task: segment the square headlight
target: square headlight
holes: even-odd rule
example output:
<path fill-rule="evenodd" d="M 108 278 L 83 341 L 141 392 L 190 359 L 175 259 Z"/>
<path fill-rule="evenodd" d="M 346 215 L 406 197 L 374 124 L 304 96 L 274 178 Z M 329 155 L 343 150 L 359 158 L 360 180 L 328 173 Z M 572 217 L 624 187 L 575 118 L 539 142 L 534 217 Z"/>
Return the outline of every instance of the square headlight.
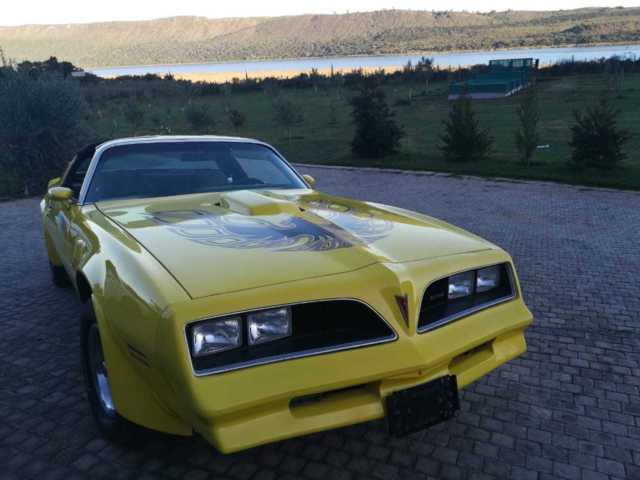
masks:
<path fill-rule="evenodd" d="M 251 313 L 247 316 L 248 328 L 248 343 L 252 345 L 271 341 L 286 337 L 291 335 L 291 310 L 288 306 L 282 308 L 266 310 Z"/>
<path fill-rule="evenodd" d="M 476 291 L 479 293 L 485 292 L 494 289 L 500 285 L 500 274 L 501 266 L 499 265 L 484 268 L 477 271 L 476 287 Z"/>
<path fill-rule="evenodd" d="M 242 330 L 241 321 L 241 317 L 231 317 L 223 319 L 200 322 L 191 328 L 192 353 L 194 357 L 197 357 L 229 350 L 238 347 L 242 344 L 241 335 Z"/>
<path fill-rule="evenodd" d="M 475 271 L 469 271 L 454 275 L 449 277 L 448 292 L 448 298 L 451 300 L 467 296 L 473 293 Z"/>

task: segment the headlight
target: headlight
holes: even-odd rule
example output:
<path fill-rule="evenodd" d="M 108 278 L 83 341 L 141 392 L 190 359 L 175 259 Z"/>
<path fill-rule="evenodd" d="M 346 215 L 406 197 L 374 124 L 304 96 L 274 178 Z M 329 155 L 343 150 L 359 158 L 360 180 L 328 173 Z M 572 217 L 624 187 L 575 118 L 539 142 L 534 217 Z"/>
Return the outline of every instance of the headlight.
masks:
<path fill-rule="evenodd" d="M 247 316 L 248 328 L 248 341 L 250 345 L 276 340 L 291 335 L 291 311 L 289 307 L 262 311 L 252 313 Z"/>
<path fill-rule="evenodd" d="M 229 318 L 202 322 L 194 326 L 191 331 L 193 356 L 196 357 L 232 349 L 240 346 L 242 342 L 241 337 L 242 330 L 240 317 L 233 317 Z"/>
<path fill-rule="evenodd" d="M 477 273 L 476 288 L 476 292 L 480 293 L 485 292 L 498 287 L 500 283 L 500 266 L 496 265 L 478 270 Z"/>
<path fill-rule="evenodd" d="M 448 296 L 449 300 L 459 298 L 473 294 L 474 280 L 474 271 L 470 271 L 468 272 L 460 273 L 452 276 L 449 278 L 448 291 Z"/>
<path fill-rule="evenodd" d="M 516 294 L 509 264 L 504 263 L 455 274 L 435 281 L 429 285 L 425 292 L 421 306 L 418 323 L 418 332 L 422 333 L 435 328 L 453 320 L 460 318 L 501 302 L 510 300 Z"/>

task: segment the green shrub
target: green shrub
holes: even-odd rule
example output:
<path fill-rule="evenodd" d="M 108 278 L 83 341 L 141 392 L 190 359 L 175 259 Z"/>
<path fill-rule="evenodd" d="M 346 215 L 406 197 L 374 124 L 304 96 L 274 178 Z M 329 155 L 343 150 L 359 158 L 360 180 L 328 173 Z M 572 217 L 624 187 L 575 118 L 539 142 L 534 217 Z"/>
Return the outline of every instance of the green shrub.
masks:
<path fill-rule="evenodd" d="M 246 118 L 244 114 L 238 110 L 233 108 L 227 108 L 226 111 L 227 117 L 229 122 L 232 126 L 236 134 L 239 130 L 245 123 Z"/>
<path fill-rule="evenodd" d="M 206 133 L 212 129 L 215 123 L 214 118 L 209 108 L 206 104 L 189 102 L 185 109 L 185 118 L 188 124 L 195 133 Z"/>
<path fill-rule="evenodd" d="M 59 175 L 64 164 L 70 160 L 77 149 L 87 140 L 89 133 L 83 120 L 84 101 L 76 81 L 57 74 L 42 74 L 36 75 L 5 69 L 0 79 L 0 167 L 3 178 L 13 178 L 16 185 L 3 187 L 11 193 L 35 194 L 45 190 L 48 179 Z"/>
<path fill-rule="evenodd" d="M 124 117 L 127 122 L 131 127 L 133 131 L 132 134 L 136 135 L 136 134 L 140 133 L 140 129 L 144 122 L 146 114 L 145 110 L 140 103 L 132 99 L 125 104 L 125 106 L 123 109 L 123 113 Z"/>
<path fill-rule="evenodd" d="M 484 160 L 489 156 L 493 143 L 493 139 L 488 130 L 480 128 L 479 123 L 472 108 L 471 101 L 465 95 L 454 102 L 448 116 L 444 123 L 445 132 L 440 137 L 442 143 L 440 147 L 447 161 L 456 162 L 472 162 Z"/>
<path fill-rule="evenodd" d="M 623 149 L 624 145 L 631 137 L 629 131 L 618 128 L 617 121 L 618 112 L 611 107 L 607 99 L 603 96 L 597 104 L 587 107 L 584 113 L 578 111 L 574 112 L 575 123 L 571 128 L 572 137 L 569 144 L 572 149 L 572 155 L 571 160 L 573 164 L 603 168 L 615 166 L 625 158 L 626 154 Z"/>

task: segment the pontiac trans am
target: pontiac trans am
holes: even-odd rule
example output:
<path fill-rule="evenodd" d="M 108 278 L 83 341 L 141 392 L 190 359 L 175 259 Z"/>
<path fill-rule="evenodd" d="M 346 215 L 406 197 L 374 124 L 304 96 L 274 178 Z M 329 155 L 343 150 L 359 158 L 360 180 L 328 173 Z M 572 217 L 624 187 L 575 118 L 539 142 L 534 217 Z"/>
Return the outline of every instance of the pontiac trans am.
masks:
<path fill-rule="evenodd" d="M 180 435 L 200 434 L 222 452 L 231 452 L 278 440 L 386 417 L 392 434 L 406 434 L 452 418 L 459 406 L 458 391 L 526 350 L 524 331 L 533 319 L 523 301 L 513 262 L 507 253 L 483 239 L 429 216 L 390 206 L 327 195 L 314 189 L 314 178 L 298 174 L 273 147 L 255 140 L 221 137 L 148 137 L 117 140 L 87 147 L 75 156 L 61 178 L 52 179 L 41 205 L 45 243 L 55 285 L 72 284 L 82 302 L 81 343 L 86 388 L 93 416 L 106 438 L 123 441 L 142 428 Z"/>

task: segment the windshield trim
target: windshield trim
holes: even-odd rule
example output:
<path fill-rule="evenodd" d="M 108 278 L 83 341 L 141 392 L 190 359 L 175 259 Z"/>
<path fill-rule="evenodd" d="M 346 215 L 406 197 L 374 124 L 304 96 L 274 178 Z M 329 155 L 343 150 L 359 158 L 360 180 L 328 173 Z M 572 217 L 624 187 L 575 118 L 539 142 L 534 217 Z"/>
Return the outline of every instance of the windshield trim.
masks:
<path fill-rule="evenodd" d="M 311 188 L 308 183 L 304 178 L 286 159 L 277 149 L 267 143 L 252 139 L 233 137 L 208 137 L 187 136 L 183 137 L 157 137 L 126 139 L 108 142 L 97 147 L 85 176 L 80 192 L 78 203 L 79 206 L 95 203 L 85 201 L 92 181 L 102 156 L 108 149 L 126 145 L 147 144 L 192 142 L 215 143 L 242 143 L 260 145 L 270 149 L 301 182 L 306 188 Z"/>

